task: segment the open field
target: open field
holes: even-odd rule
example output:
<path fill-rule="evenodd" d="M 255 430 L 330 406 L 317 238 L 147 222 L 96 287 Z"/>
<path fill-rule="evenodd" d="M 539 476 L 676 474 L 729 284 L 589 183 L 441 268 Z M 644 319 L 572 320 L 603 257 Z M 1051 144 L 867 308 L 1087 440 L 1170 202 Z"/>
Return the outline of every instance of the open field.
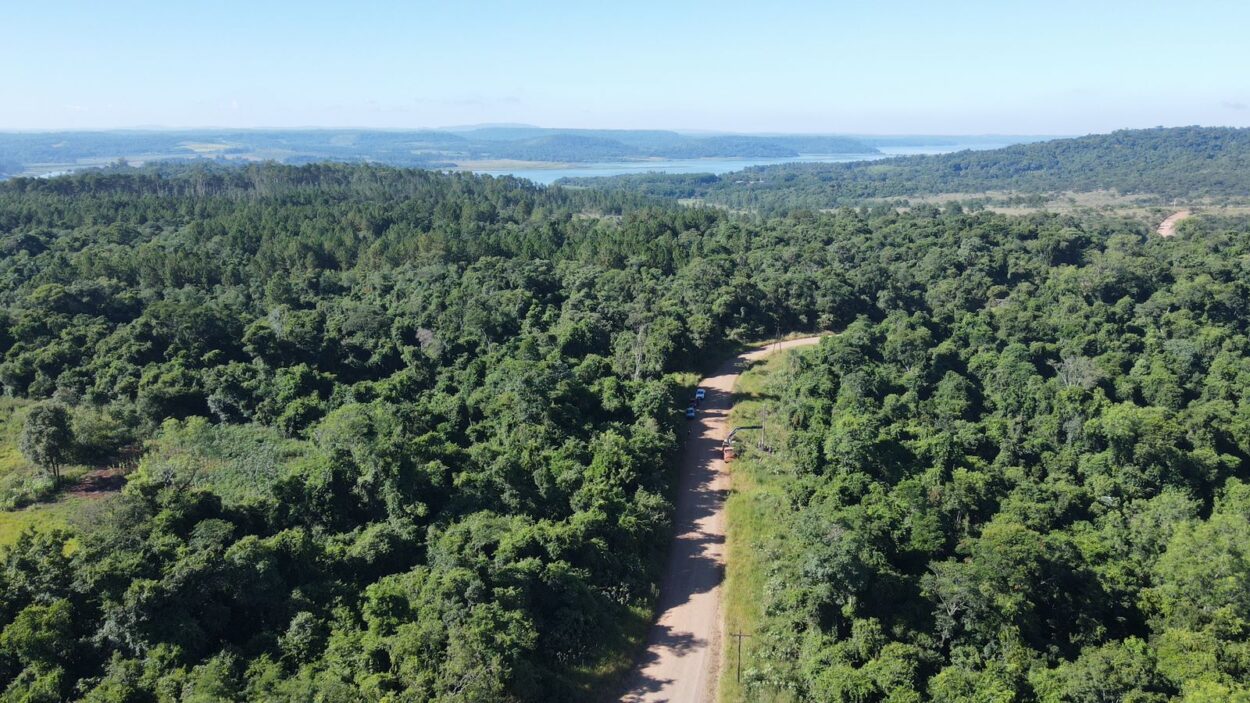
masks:
<path fill-rule="evenodd" d="M 69 527 L 71 520 L 81 512 L 86 504 L 93 499 L 79 496 L 65 496 L 52 503 L 38 503 L 19 510 L 7 511 L 0 511 L 0 547 L 10 545 L 17 541 L 22 532 L 28 529 L 44 530 Z"/>
<path fill-rule="evenodd" d="M 1195 213 L 1222 214 L 1250 214 L 1250 198 L 1195 198 L 1180 202 L 1139 195 L 1124 195 L 1105 190 L 1085 192 L 1068 192 L 1046 195 L 1033 195 L 1002 191 L 990 191 L 979 193 L 947 193 L 934 195 L 872 200 L 864 204 L 896 204 L 903 200 L 910 206 L 925 204 L 942 207 L 957 203 L 965 207 L 972 206 L 1003 214 L 1018 215 L 1039 212 L 1056 212 L 1068 214 L 1091 213 L 1152 217 L 1161 214 L 1171 214 L 1182 208 L 1193 208 Z"/>
<path fill-rule="evenodd" d="M 188 142 L 183 144 L 182 148 L 202 155 L 214 155 L 228 150 L 234 148 L 234 145 L 224 143 L 208 142 Z"/>

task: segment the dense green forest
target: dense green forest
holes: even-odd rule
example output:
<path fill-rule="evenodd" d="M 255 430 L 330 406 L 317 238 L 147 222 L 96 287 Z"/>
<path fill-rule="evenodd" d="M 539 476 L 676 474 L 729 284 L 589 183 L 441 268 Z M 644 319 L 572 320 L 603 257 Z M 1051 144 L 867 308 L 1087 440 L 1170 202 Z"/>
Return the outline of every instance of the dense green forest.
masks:
<path fill-rule="evenodd" d="M 1162 198 L 1245 197 L 1250 191 L 1250 129 L 1185 127 L 1119 131 L 1108 134 L 1016 145 L 998 149 L 842 163 L 801 163 L 754 167 L 718 176 L 707 174 L 644 174 L 597 178 L 567 178 L 559 181 L 565 185 L 642 193 L 669 198 L 698 198 L 721 206 L 770 213 L 802 209 L 825 209 L 877 199 L 948 193 L 978 194 L 993 191 L 1035 194 L 1104 190 Z"/>
<path fill-rule="evenodd" d="M 757 453 L 761 480 L 777 498 L 758 508 L 774 532 L 759 548 L 758 563 L 769 565 L 747 675 L 747 700 L 993 702 L 1250 701 L 1250 304 L 1250 221 L 1210 219 L 1178 239 L 1146 238 L 1131 228 L 1092 226 L 1050 218 L 981 217 L 904 218 L 870 224 L 853 249 L 877 254 L 845 263 L 878 270 L 884 283 L 874 311 L 790 363 L 762 393 L 781 441 L 770 455 Z"/>
<path fill-rule="evenodd" d="M 711 211 L 651 208 L 618 196 L 537 188 L 524 181 L 346 166 L 258 166 L 245 169 L 107 172 L 47 180 L 20 179 L 0 185 L 0 380 L 9 394 L 39 400 L 43 447 L 102 465 L 142 444 L 148 449 L 121 496 L 85 513 L 75 536 L 58 532 L 25 537 L 3 555 L 0 576 L 0 676 L 10 700 L 306 700 L 316 691 L 319 700 L 580 700 L 601 675 L 629 662 L 631 629 L 654 599 L 656 557 L 667 549 L 669 466 L 686 391 L 669 372 L 691 368 L 731 340 L 758 337 L 765 329 L 846 323 L 845 282 L 812 270 L 787 272 L 782 249 L 744 267 L 753 234 Z"/>
<path fill-rule="evenodd" d="M 736 343 L 784 330 L 836 330 L 777 390 L 791 434 L 776 467 L 789 499 L 776 518 L 788 534 L 771 563 L 763 662 L 747 674 L 756 688 L 810 701 L 984 701 L 1233 700 L 1250 671 L 1250 397 L 1250 223 L 1209 218 L 1185 223 L 1178 237 L 1161 240 L 1131 221 L 874 208 L 763 219 L 664 204 L 630 192 L 539 188 L 523 181 L 363 166 L 126 169 L 0 184 L 0 378 L 7 393 L 35 403 L 22 444 L 43 461 L 108 462 L 144 450 L 123 491 L 82 514 L 73 531 L 30 533 L 0 554 L 0 700 L 246 700 L 579 701 L 620 667 L 654 598 L 657 558 L 667 547 L 671 474 L 688 374 Z"/>

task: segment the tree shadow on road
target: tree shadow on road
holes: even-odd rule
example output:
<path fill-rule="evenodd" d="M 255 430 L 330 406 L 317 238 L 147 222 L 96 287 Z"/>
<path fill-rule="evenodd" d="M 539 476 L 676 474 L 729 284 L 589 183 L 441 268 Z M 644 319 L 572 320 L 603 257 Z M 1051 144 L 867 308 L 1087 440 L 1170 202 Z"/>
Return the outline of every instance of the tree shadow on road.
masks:
<path fill-rule="evenodd" d="M 670 654 L 681 657 L 707 645 L 706 641 L 687 632 L 679 632 L 668 626 L 656 625 L 652 630 L 645 655 L 637 662 L 638 673 L 630 679 L 629 686 L 621 700 L 631 702 L 644 700 L 645 696 L 662 690 L 673 680 L 649 676 L 644 672 L 664 655 Z"/>

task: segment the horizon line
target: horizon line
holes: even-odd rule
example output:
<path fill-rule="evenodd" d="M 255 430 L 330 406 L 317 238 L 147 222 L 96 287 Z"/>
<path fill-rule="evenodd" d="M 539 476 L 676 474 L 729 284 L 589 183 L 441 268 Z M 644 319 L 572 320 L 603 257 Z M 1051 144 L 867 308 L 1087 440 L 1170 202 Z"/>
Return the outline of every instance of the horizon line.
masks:
<path fill-rule="evenodd" d="M 768 137 L 785 136 L 866 137 L 1037 137 L 1060 138 L 1109 133 L 1096 131 L 1076 133 L 1006 132 L 855 132 L 813 131 L 745 131 L 698 128 L 646 127 L 625 128 L 615 127 L 554 127 L 517 123 L 483 123 L 470 125 L 395 127 L 305 125 L 297 126 L 178 126 L 144 125 L 134 126 L 55 128 L 31 127 L 0 127 L 0 134 L 114 133 L 125 132 L 195 132 L 199 131 L 248 132 L 300 131 L 307 132 L 347 131 L 404 133 L 409 132 L 441 132 L 474 131 L 490 129 L 532 129 L 552 131 L 643 132 L 670 132 L 694 136 L 709 136 L 724 135 Z M 1232 127 L 1228 125 L 1194 125 L 1184 126 L 1201 127 Z M 1114 130 L 1167 128 L 1160 125 L 1150 128 L 1118 128 Z"/>

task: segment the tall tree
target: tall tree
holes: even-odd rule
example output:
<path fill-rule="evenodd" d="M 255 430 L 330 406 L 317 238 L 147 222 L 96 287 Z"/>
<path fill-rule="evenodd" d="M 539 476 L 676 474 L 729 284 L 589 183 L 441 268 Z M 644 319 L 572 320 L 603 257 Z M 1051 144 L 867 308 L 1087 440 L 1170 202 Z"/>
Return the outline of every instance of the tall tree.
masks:
<path fill-rule="evenodd" d="M 66 407 L 58 403 L 45 403 L 33 408 L 27 417 L 20 439 L 20 450 L 27 459 L 36 464 L 51 477 L 55 486 L 59 486 L 61 481 L 61 470 L 73 451 L 74 441 L 70 415 Z"/>

